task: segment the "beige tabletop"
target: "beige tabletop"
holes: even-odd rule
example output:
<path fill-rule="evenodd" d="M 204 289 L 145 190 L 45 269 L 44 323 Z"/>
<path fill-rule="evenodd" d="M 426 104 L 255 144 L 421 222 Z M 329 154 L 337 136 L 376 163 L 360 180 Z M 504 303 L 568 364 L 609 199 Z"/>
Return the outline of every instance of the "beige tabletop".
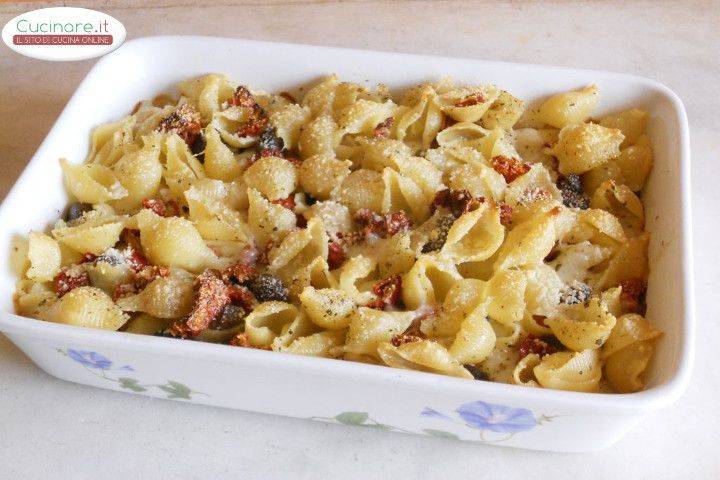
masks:
<path fill-rule="evenodd" d="M 233 478 L 255 479 L 286 478 L 549 478 L 558 479 L 630 478 L 635 479 L 720 478 L 720 370 L 718 366 L 720 258 L 720 221 L 717 209 L 720 204 L 720 3 L 711 1 L 635 2 L 622 1 L 564 2 L 410 2 L 402 1 L 348 2 L 255 0 L 231 7 L 228 1 L 165 0 L 161 2 L 108 0 L 103 2 L 71 2 L 108 13 L 125 24 L 129 38 L 165 34 L 198 34 L 548 64 L 626 72 L 655 78 L 677 92 L 685 104 L 690 118 L 693 158 L 693 195 L 698 324 L 696 367 L 688 393 L 672 407 L 648 416 L 618 444 L 601 453 L 572 455 L 513 450 L 444 440 L 387 433 L 139 397 L 66 383 L 45 375 L 0 334 L 0 478 Z M 54 63 L 24 58 L 1 45 L 0 60 L 0 195 L 5 195 L 94 61 Z M 23 3 L 0 4 L 0 25 L 23 11 L 67 2 Z"/>

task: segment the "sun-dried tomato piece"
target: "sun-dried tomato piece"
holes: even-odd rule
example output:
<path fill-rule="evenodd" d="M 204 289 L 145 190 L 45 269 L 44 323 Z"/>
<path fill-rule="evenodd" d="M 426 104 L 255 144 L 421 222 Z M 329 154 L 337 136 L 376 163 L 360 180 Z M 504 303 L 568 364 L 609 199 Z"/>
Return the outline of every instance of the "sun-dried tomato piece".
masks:
<path fill-rule="evenodd" d="M 303 162 L 303 160 L 298 157 L 289 155 L 284 157 L 285 159 L 297 167 L 301 166 Z"/>
<path fill-rule="evenodd" d="M 163 331 L 155 335 L 169 338 L 184 339 L 190 338 L 193 334 L 189 329 L 186 324 L 185 320 L 176 320 L 167 328 Z"/>
<path fill-rule="evenodd" d="M 357 210 L 354 216 L 354 220 L 359 223 L 364 227 L 367 226 L 384 221 L 382 216 L 376 213 L 369 209 L 364 208 Z"/>
<path fill-rule="evenodd" d="M 198 287 L 198 291 L 195 303 L 190 314 L 185 322 L 188 332 L 193 335 L 196 335 L 208 328 L 211 322 L 221 313 L 225 306 L 231 303 L 231 299 L 227 287 L 223 282 L 218 272 L 213 270 L 208 269 L 197 277 L 196 284 Z"/>
<path fill-rule="evenodd" d="M 198 111 L 188 104 L 183 104 L 167 117 L 161 121 L 157 129 L 159 131 L 178 134 L 189 146 L 193 145 L 202 128 L 201 123 L 201 117 Z"/>
<path fill-rule="evenodd" d="M 467 96 L 463 99 L 455 102 L 454 107 L 467 107 L 476 105 L 482 103 L 483 103 L 487 100 L 482 93 L 478 92 L 479 93 L 474 93 Z"/>
<path fill-rule="evenodd" d="M 346 254 L 345 250 L 340 243 L 331 240 L 328 244 L 328 264 L 330 269 L 333 270 L 340 267 L 344 263 L 346 259 Z"/>
<path fill-rule="evenodd" d="M 236 133 L 240 137 L 252 137 L 261 135 L 265 130 L 267 126 L 268 122 L 268 118 L 263 115 L 254 116 L 246 122 L 241 125 Z"/>
<path fill-rule="evenodd" d="M 373 285 L 372 290 L 378 298 L 369 304 L 368 307 L 378 309 L 398 309 L 405 308 L 402 299 L 402 279 L 400 275 L 388 277 Z"/>
<path fill-rule="evenodd" d="M 153 265 L 147 265 L 133 274 L 133 282 L 138 288 L 140 290 L 157 278 L 160 277 L 164 278 L 169 276 L 170 272 L 169 268 L 163 266 Z"/>
<path fill-rule="evenodd" d="M 498 205 L 500 213 L 500 221 L 502 225 L 506 226 L 510 225 L 512 221 L 513 209 L 511 206 L 504 202 L 498 202 Z"/>
<path fill-rule="evenodd" d="M 394 117 L 390 116 L 384 121 L 378 124 L 373 131 L 372 136 L 376 138 L 388 138 L 390 135 L 392 127 L 394 123 Z"/>
<path fill-rule="evenodd" d="M 139 272 L 149 265 L 147 258 L 141 253 L 141 251 L 129 245 L 123 250 L 123 254 L 125 255 L 132 270 L 136 272 Z"/>
<path fill-rule="evenodd" d="M 385 217 L 386 228 L 385 226 L 386 236 L 392 236 L 399 233 L 408 231 L 412 222 L 404 210 L 400 210 L 400 211 L 388 213 Z"/>
<path fill-rule="evenodd" d="M 228 285 L 228 294 L 231 300 L 231 304 L 241 306 L 245 311 L 249 312 L 253 310 L 256 303 L 256 299 L 252 293 L 247 287 L 240 285 Z"/>
<path fill-rule="evenodd" d="M 56 294 L 61 297 L 72 290 L 76 288 L 90 285 L 90 281 L 88 273 L 80 265 L 74 265 L 64 268 L 58 273 L 54 279 L 54 285 Z"/>
<path fill-rule="evenodd" d="M 180 208 L 178 204 L 175 200 L 164 200 L 152 198 L 149 198 L 142 200 L 141 204 L 143 208 L 150 210 L 162 217 L 167 217 L 178 216 L 180 213 Z"/>
<path fill-rule="evenodd" d="M 427 338 L 421 329 L 422 320 L 431 316 L 435 316 L 438 311 L 437 306 L 429 305 L 420 308 L 414 312 L 417 315 L 406 329 L 405 331 L 392 337 L 391 342 L 394 346 L 398 347 L 403 344 L 423 340 Z"/>
<path fill-rule="evenodd" d="M 259 273 L 255 268 L 250 265 L 243 263 L 235 263 L 225 269 L 222 273 L 222 280 L 228 285 L 243 285 L 257 277 Z"/>
<path fill-rule="evenodd" d="M 249 108 L 254 108 L 257 103 L 254 97 L 247 87 L 241 85 L 237 87 L 237 88 L 232 97 L 227 102 L 229 106 L 237 106 Z"/>
<path fill-rule="evenodd" d="M 83 254 L 79 263 L 90 263 L 95 262 L 98 258 L 98 256 L 94 254 L 88 252 Z"/>
<path fill-rule="evenodd" d="M 644 299 L 647 287 L 646 282 L 640 278 L 631 278 L 620 281 L 621 289 L 620 300 L 621 306 L 624 311 L 638 313 L 642 313 L 644 309 Z"/>
<path fill-rule="evenodd" d="M 295 198 L 294 194 L 291 194 L 291 195 L 285 198 L 274 200 L 271 203 L 282 206 L 283 207 L 291 211 L 295 209 L 296 205 Z"/>
<path fill-rule="evenodd" d="M 439 130 L 441 131 L 457 123 L 457 121 L 451 117 L 450 117 L 446 115 L 442 115 L 442 118 L 441 125 Z"/>
<path fill-rule="evenodd" d="M 140 238 L 140 231 L 137 229 L 124 228 L 121 232 L 120 237 L 120 241 L 121 245 L 126 246 L 130 246 L 137 250 L 142 250 Z"/>
<path fill-rule="evenodd" d="M 283 151 L 279 149 L 262 149 L 250 158 L 250 165 L 256 161 L 261 158 L 268 157 L 283 157 Z"/>
<path fill-rule="evenodd" d="M 415 342 L 423 340 L 424 338 L 417 336 L 405 333 L 396 335 L 391 338 L 391 342 L 396 348 L 404 344 L 409 343 Z"/>
<path fill-rule="evenodd" d="M 237 257 L 238 263 L 242 263 L 246 265 L 254 265 L 257 261 L 258 254 L 258 250 L 252 245 L 248 244 L 240 252 Z"/>
<path fill-rule="evenodd" d="M 552 195 L 548 190 L 541 187 L 529 187 L 523 190 L 518 201 L 523 205 L 527 205 L 531 204 L 535 202 L 548 200 L 552 199 Z"/>
<path fill-rule="evenodd" d="M 453 215 L 457 218 L 468 212 L 475 210 L 485 201 L 484 197 L 473 197 L 471 193 L 467 190 L 461 189 L 462 190 L 445 189 L 437 192 L 430 206 L 431 213 L 434 213 L 440 206 L 450 210 Z"/>
<path fill-rule="evenodd" d="M 113 296 L 114 300 L 128 295 L 135 294 L 141 291 L 150 283 L 159 277 L 164 278 L 170 275 L 170 269 L 166 267 L 154 265 L 147 265 L 137 271 L 134 271 L 128 283 L 117 284 L 114 289 Z"/>
<path fill-rule="evenodd" d="M 496 156 L 492 158 L 492 166 L 494 170 L 502 175 L 507 183 L 510 183 L 526 173 L 530 170 L 530 165 L 527 164 L 517 159 L 504 156 Z"/>
<path fill-rule="evenodd" d="M 546 325 L 545 321 L 547 317 L 543 315 L 532 315 L 533 320 L 540 326 L 546 328 L 548 328 L 547 323 Z"/>
<path fill-rule="evenodd" d="M 538 354 L 540 357 L 557 352 L 557 348 L 553 345 L 529 333 L 521 343 L 519 347 L 519 354 L 521 359 L 530 354 Z"/>
<path fill-rule="evenodd" d="M 269 264 L 269 254 L 272 249 L 275 248 L 276 244 L 273 240 L 269 240 L 265 245 L 265 246 L 260 249 L 257 256 L 257 264 L 261 265 L 265 265 Z"/>
<path fill-rule="evenodd" d="M 356 212 L 354 219 L 363 227 L 364 235 L 373 234 L 377 235 L 382 238 L 386 238 L 394 235 L 398 233 L 407 231 L 411 227 L 412 223 L 404 210 L 389 213 L 383 216 L 371 211 L 368 209 L 361 209 Z"/>
<path fill-rule="evenodd" d="M 298 102 L 296 98 L 293 95 L 286 91 L 284 91 L 279 93 L 279 96 L 293 103 L 297 104 Z"/>
<path fill-rule="evenodd" d="M 251 110 L 248 120 L 242 124 L 236 133 L 239 137 L 259 136 L 267 131 L 268 118 L 265 112 L 257 102 L 255 98 L 247 88 L 243 86 L 239 86 L 227 103 L 228 107 L 237 106 L 246 108 Z M 271 134 L 268 134 L 267 141 Z M 265 148 L 261 146 L 261 149 Z"/>
<path fill-rule="evenodd" d="M 121 284 L 117 284 L 115 285 L 112 298 L 114 302 L 121 298 L 138 293 L 138 289 L 136 287 L 133 283 L 125 283 Z"/>

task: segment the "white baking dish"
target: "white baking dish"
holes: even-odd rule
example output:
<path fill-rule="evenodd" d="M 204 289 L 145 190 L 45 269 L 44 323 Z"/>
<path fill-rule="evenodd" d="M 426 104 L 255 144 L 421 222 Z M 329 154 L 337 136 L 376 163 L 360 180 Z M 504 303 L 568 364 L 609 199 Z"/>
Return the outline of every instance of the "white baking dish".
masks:
<path fill-rule="evenodd" d="M 0 272 L 0 329 L 42 369 L 61 379 L 109 389 L 192 402 L 398 431 L 451 437 L 524 448 L 563 451 L 585 451 L 605 448 L 620 438 L 649 411 L 668 405 L 681 395 L 689 379 L 693 354 L 693 319 L 688 127 L 684 108 L 675 94 L 655 81 L 621 74 L 539 66 L 199 37 L 159 37 L 134 40 L 96 63 L 0 208 L 0 252 L 9 252 L 16 237 L 51 224 L 66 206 L 58 157 L 81 163 L 87 154 L 89 134 L 93 126 L 125 116 L 137 101 L 171 89 L 181 78 L 221 71 L 242 82 L 265 90 L 287 90 L 332 72 L 349 81 L 402 87 L 448 75 L 465 82 L 494 82 L 525 100 L 594 83 L 600 87 L 602 112 L 639 105 L 650 113 L 649 133 L 655 148 L 656 163 L 644 195 L 647 206 L 647 228 L 651 233 L 648 317 L 666 333 L 657 348 L 646 392 L 619 395 L 574 393 L 467 380 L 371 365 L 123 333 L 78 328 L 24 318 L 13 314 L 12 295 L 17 277 L 7 261 Z"/>

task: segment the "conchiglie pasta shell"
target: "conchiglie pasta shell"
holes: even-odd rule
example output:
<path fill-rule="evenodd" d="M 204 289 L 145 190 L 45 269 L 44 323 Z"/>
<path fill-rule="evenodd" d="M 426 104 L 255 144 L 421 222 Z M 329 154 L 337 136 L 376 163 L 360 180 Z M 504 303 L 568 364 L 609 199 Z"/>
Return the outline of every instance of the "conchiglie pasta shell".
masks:
<path fill-rule="evenodd" d="M 93 287 L 85 286 L 74 289 L 67 293 L 49 309 L 43 313 L 43 320 L 70 325 L 110 330 L 117 330 L 129 319 L 105 292 Z"/>
<path fill-rule="evenodd" d="M 574 351 L 580 351 L 600 348 L 608 338 L 616 323 L 616 319 L 597 298 L 592 298 L 588 305 L 578 304 L 569 306 L 561 310 L 559 314 L 545 319 L 545 324 L 549 326 L 553 333 L 563 345 Z"/>
<path fill-rule="evenodd" d="M 652 341 L 642 341 L 631 344 L 608 357 L 605 362 L 605 376 L 615 391 L 619 393 L 631 393 L 644 389 L 644 383 L 641 378 L 652 358 L 654 351 L 654 347 Z"/>
<path fill-rule="evenodd" d="M 533 368 L 534 375 L 542 387 L 547 388 L 584 392 L 593 392 L 598 390 L 602 371 L 597 350 L 586 350 L 582 352 L 560 352 L 543 357 L 541 363 Z"/>
<path fill-rule="evenodd" d="M 350 322 L 346 340 L 345 349 L 347 353 L 368 355 L 378 357 L 378 347 L 381 343 L 390 341 L 393 336 L 400 334 L 408 328 L 415 317 L 414 312 L 391 312 L 373 309 L 361 306 L 353 315 Z"/>
<path fill-rule="evenodd" d="M 657 339 L 663 334 L 642 316 L 638 314 L 626 314 L 619 317 L 616 324 L 607 340 L 603 346 L 602 354 L 605 358 L 635 343 Z"/>
<path fill-rule="evenodd" d="M 288 346 L 280 348 L 280 351 L 290 353 L 301 355 L 330 358 L 336 357 L 345 340 L 346 330 L 328 330 L 295 339 Z"/>
<path fill-rule="evenodd" d="M 350 322 L 351 317 L 356 309 L 356 305 L 353 299 L 349 297 L 346 293 L 340 290 L 327 288 L 323 289 L 316 289 L 310 286 L 303 290 L 299 297 L 303 309 L 310 320 L 321 328 L 334 330 L 347 328 Z"/>
<path fill-rule="evenodd" d="M 198 272 L 206 268 L 218 267 L 218 258 L 214 253 L 205 243 L 197 230 L 191 222 L 179 217 L 162 218 L 146 209 L 136 215 L 141 233 L 140 237 L 144 252 L 150 262 L 154 264 L 169 267 L 175 267 L 194 272 Z"/>
<path fill-rule="evenodd" d="M 60 161 L 64 175 L 66 185 L 74 197 L 81 202 L 94 204 L 98 203 L 102 203 L 126 197 L 128 194 L 127 190 L 123 187 L 117 177 L 111 169 L 100 164 L 73 164 L 62 158 Z"/>
<path fill-rule="evenodd" d="M 441 304 L 445 299 L 450 289 L 456 281 L 462 278 L 452 261 L 448 259 L 430 255 L 421 255 L 410 270 L 403 276 L 402 285 L 402 294 L 405 305 L 410 309 L 416 309 L 425 305 Z"/>
<path fill-rule="evenodd" d="M 80 253 L 90 253 L 99 255 L 109 248 L 113 247 L 118 242 L 120 234 L 124 227 L 123 221 L 111 221 L 103 224 L 81 224 L 76 226 L 59 228 L 52 231 L 53 237 L 61 243 L 66 245 Z"/>
<path fill-rule="evenodd" d="M 495 271 L 514 267 L 531 266 L 542 262 L 552 249 L 556 241 L 555 216 L 553 212 L 540 214 L 514 227 L 507 236 L 505 241 L 500 248 L 494 267 Z"/>
<path fill-rule="evenodd" d="M 449 349 L 451 355 L 459 364 L 475 364 L 484 360 L 494 348 L 496 343 L 497 337 L 490 323 L 486 318 L 487 312 L 486 304 L 482 304 L 482 306 L 476 309 L 466 318 L 462 322 L 459 330 Z"/>
<path fill-rule="evenodd" d="M 596 85 L 590 85 L 578 91 L 567 92 L 558 94 L 545 101 L 541 106 L 539 112 L 539 118 L 545 123 L 553 126 L 557 128 L 562 128 L 568 125 L 578 124 L 586 120 L 597 106 L 599 99 L 598 89 Z"/>
<path fill-rule="evenodd" d="M 386 365 L 397 368 L 443 374 L 463 378 L 472 379 L 470 372 L 457 362 L 441 344 L 427 340 L 422 340 L 403 344 L 398 347 L 386 342 L 381 344 L 378 349 L 378 354 Z"/>
<path fill-rule="evenodd" d="M 61 264 L 61 254 L 60 247 L 57 241 L 47 235 L 33 231 L 29 235 L 27 257 L 31 265 L 26 272 L 26 276 L 30 279 L 42 282 L 51 280 L 59 273 Z"/>
<path fill-rule="evenodd" d="M 482 261 L 488 259 L 499 249 L 503 242 L 505 230 L 500 221 L 499 209 L 494 205 L 483 203 L 480 207 L 473 211 L 464 214 L 454 222 L 447 234 L 447 238 L 440 252 L 457 263 Z"/>
<path fill-rule="evenodd" d="M 277 337 L 282 334 L 285 326 L 290 324 L 298 318 L 299 314 L 298 309 L 289 303 L 274 301 L 260 303 L 245 319 L 245 332 L 251 345 L 256 346 L 270 346 Z"/>

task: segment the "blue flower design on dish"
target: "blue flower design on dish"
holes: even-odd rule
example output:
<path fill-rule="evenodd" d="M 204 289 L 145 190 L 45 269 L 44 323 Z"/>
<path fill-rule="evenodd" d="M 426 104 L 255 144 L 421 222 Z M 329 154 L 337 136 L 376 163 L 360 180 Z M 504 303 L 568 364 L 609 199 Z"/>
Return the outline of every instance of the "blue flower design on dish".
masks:
<path fill-rule="evenodd" d="M 452 420 L 451 418 L 431 408 L 427 407 L 426 407 L 421 411 L 420 415 L 422 416 L 442 419 L 447 420 Z"/>
<path fill-rule="evenodd" d="M 102 370 L 108 370 L 112 365 L 112 361 L 101 355 L 95 352 L 91 351 L 76 350 L 72 349 L 67 349 L 67 355 L 75 361 L 87 367 Z"/>
<path fill-rule="evenodd" d="M 420 416 L 441 420 L 462 425 L 479 431 L 481 441 L 495 443 L 509 440 L 517 433 L 527 431 L 556 417 L 543 415 L 538 418 L 530 410 L 523 408 L 515 408 L 504 405 L 480 401 L 476 401 L 463 404 L 453 411 L 458 416 L 450 416 L 427 406 L 420 412 Z M 424 431 L 436 431 L 433 429 L 425 429 Z M 486 434 L 491 434 L 490 438 L 486 438 Z"/>
<path fill-rule="evenodd" d="M 488 403 L 480 401 L 464 404 L 456 409 L 457 414 L 465 421 L 468 426 L 482 430 L 488 430 L 501 433 L 515 433 L 530 430 L 536 426 L 538 422 L 530 410 L 522 408 L 514 408 L 504 405 Z"/>
<path fill-rule="evenodd" d="M 128 390 L 137 393 L 157 389 L 165 393 L 166 398 L 192 400 L 194 395 L 201 395 L 208 396 L 208 394 L 194 390 L 180 382 L 168 379 L 164 384 L 153 384 L 142 382 L 139 379 L 125 376 L 117 377 L 112 372 L 135 372 L 135 368 L 130 365 L 119 363 L 120 367 L 113 367 L 113 361 L 96 352 L 59 347 L 54 349 L 60 354 L 68 357 L 85 368 L 94 375 L 106 381 L 116 383 L 121 390 Z"/>

